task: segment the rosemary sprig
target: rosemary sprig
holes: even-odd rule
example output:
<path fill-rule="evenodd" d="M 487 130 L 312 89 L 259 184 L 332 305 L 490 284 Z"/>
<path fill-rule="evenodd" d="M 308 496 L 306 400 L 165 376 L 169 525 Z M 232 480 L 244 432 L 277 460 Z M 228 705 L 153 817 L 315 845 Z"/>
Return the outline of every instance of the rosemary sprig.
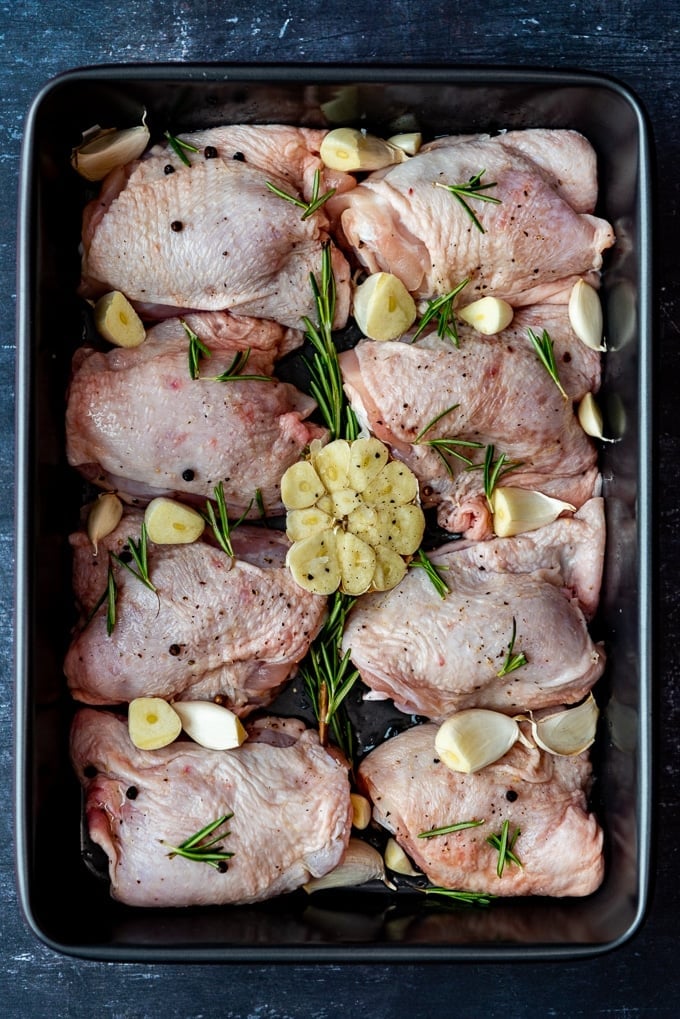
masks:
<path fill-rule="evenodd" d="M 459 447 L 476 448 L 482 448 L 482 443 L 470 440 L 457 439 L 452 437 L 429 439 L 424 439 L 425 435 L 445 416 L 460 405 L 454 404 L 440 413 L 427 424 L 418 434 L 413 441 L 413 444 L 422 444 L 429 445 L 441 458 L 450 476 L 453 476 L 453 471 L 446 455 L 453 456 L 467 465 L 472 466 L 472 460 L 461 452 Z"/>
<path fill-rule="evenodd" d="M 463 891 L 453 890 L 442 887 L 434 886 L 430 886 L 422 889 L 425 894 L 438 896 L 464 904 L 469 905 L 488 906 L 497 897 L 493 894 Z"/>
<path fill-rule="evenodd" d="M 484 234 L 484 228 L 467 201 L 472 199 L 494 204 L 501 204 L 501 200 L 484 192 L 498 185 L 494 182 L 481 184 L 481 178 L 487 170 L 483 169 L 477 174 L 470 177 L 467 183 L 461 184 L 448 185 L 438 182 L 434 182 L 434 186 L 442 188 L 449 191 L 465 210 L 478 230 Z"/>
<path fill-rule="evenodd" d="M 444 580 L 439 571 L 425 553 L 421 547 L 417 551 L 408 566 L 422 568 L 431 581 L 436 591 L 443 600 L 450 591 L 450 589 Z"/>
<path fill-rule="evenodd" d="M 180 319 L 180 323 L 184 329 L 189 341 L 188 358 L 190 376 L 192 380 L 197 380 L 200 376 L 200 360 L 204 358 L 209 359 L 212 355 L 210 349 L 202 342 L 198 336 L 189 326 L 184 319 Z"/>
<path fill-rule="evenodd" d="M 115 553 L 110 552 L 110 557 L 119 565 L 123 567 L 144 584 L 152 592 L 157 593 L 157 589 L 150 579 L 148 561 L 148 536 L 146 524 L 142 521 L 140 538 L 137 543 L 132 537 L 128 538 L 127 546 L 137 568 L 136 571 L 130 563 Z"/>
<path fill-rule="evenodd" d="M 231 537 L 232 531 L 242 523 L 247 516 L 253 504 L 253 499 L 239 518 L 233 523 L 229 520 L 222 480 L 214 489 L 214 498 L 217 505 L 217 515 L 211 501 L 206 501 L 206 510 L 202 515 L 211 528 L 220 547 L 230 558 L 234 558 L 234 552 Z"/>
<path fill-rule="evenodd" d="M 200 150 L 195 146 L 171 134 L 169 131 L 165 131 L 164 136 L 175 153 L 182 162 L 187 166 L 191 165 L 190 161 L 186 153 L 189 152 L 196 153 Z"/>
<path fill-rule="evenodd" d="M 486 820 L 474 820 L 458 822 L 447 826 L 428 830 L 418 833 L 418 838 L 427 839 L 440 835 L 444 835 L 480 826 L 484 824 Z"/>
<path fill-rule="evenodd" d="M 469 278 L 466 278 L 446 294 L 429 301 L 427 309 L 423 315 L 411 341 L 415 342 L 427 326 L 433 319 L 437 319 L 437 337 L 451 339 L 455 346 L 459 348 L 459 339 L 454 312 L 454 300 L 469 282 Z"/>
<path fill-rule="evenodd" d="M 330 433 L 329 441 L 338 438 L 355 439 L 360 432 L 355 414 L 345 397 L 337 352 L 332 336 L 332 326 L 335 314 L 336 291 L 329 246 L 326 242 L 322 249 L 321 278 L 319 282 L 314 274 L 309 275 L 317 313 L 318 324 L 314 325 L 308 317 L 303 317 L 306 335 L 315 350 L 312 362 L 306 361 L 311 376 L 310 391 L 317 403 L 324 422 Z"/>
<path fill-rule="evenodd" d="M 311 646 L 300 668 L 300 672 L 319 725 L 319 738 L 323 746 L 327 744 L 329 731 L 335 742 L 351 763 L 354 753 L 354 739 L 351 725 L 343 703 L 359 677 L 359 671 L 351 667 L 350 650 L 341 655 L 340 648 L 346 617 L 356 598 L 336 591 L 329 602 L 329 613 L 324 625 Z"/>
<path fill-rule="evenodd" d="M 547 330 L 545 328 L 539 338 L 531 328 L 528 328 L 528 337 L 539 359 L 558 388 L 564 399 L 568 399 L 568 396 L 559 378 L 557 367 L 554 354 L 554 344 Z"/>
<path fill-rule="evenodd" d="M 514 648 L 516 637 L 516 620 L 513 616 L 511 638 L 508 644 L 508 649 L 505 660 L 501 668 L 496 675 L 500 678 L 514 671 L 527 664 L 527 659 L 524 651 L 514 654 Z"/>
<path fill-rule="evenodd" d="M 177 855 L 189 860 L 206 863 L 222 872 L 227 872 L 227 861 L 233 857 L 234 853 L 225 851 L 218 843 L 229 835 L 229 830 L 217 835 L 209 841 L 205 841 L 234 816 L 232 812 L 218 818 L 200 830 L 176 847 L 162 841 L 170 851 L 167 855 L 171 859 Z"/>
<path fill-rule="evenodd" d="M 487 837 L 486 842 L 498 851 L 497 875 L 500 879 L 502 875 L 506 864 L 511 863 L 521 868 L 523 866 L 521 861 L 513 851 L 514 846 L 520 833 L 520 828 L 516 829 L 511 837 L 509 833 L 509 822 L 507 819 L 503 822 L 500 834 L 494 834 Z"/>
<path fill-rule="evenodd" d="M 494 445 L 487 445 L 483 463 L 470 465 L 466 470 L 476 470 L 481 469 L 483 473 L 483 483 L 485 495 L 488 503 L 492 506 L 492 498 L 495 487 L 504 475 L 521 466 L 521 462 L 510 461 L 505 453 L 501 453 L 498 458 L 494 460 L 495 450 Z"/>
<path fill-rule="evenodd" d="M 116 622 L 117 600 L 117 595 L 118 591 L 113 567 L 109 560 L 107 576 L 107 585 L 104 597 L 96 606 L 95 613 L 104 599 L 107 601 L 107 634 L 110 638 L 114 630 Z"/>
<path fill-rule="evenodd" d="M 237 352 L 228 368 L 218 376 L 200 376 L 200 360 L 211 358 L 212 352 L 184 320 L 180 319 L 181 324 L 184 329 L 189 341 L 188 357 L 190 378 L 195 381 L 201 378 L 205 381 L 227 382 L 232 381 L 262 381 L 269 382 L 274 381 L 270 376 L 257 374 L 245 374 L 244 369 L 248 362 L 251 352 L 251 348 Z"/>
<path fill-rule="evenodd" d="M 267 188 L 273 193 L 284 200 L 289 202 L 303 209 L 302 220 L 309 218 L 312 215 L 335 194 L 336 188 L 331 188 L 321 196 L 319 195 L 320 185 L 320 171 L 317 169 L 314 174 L 311 201 L 307 202 L 292 195 L 279 188 L 275 185 L 268 181 L 265 182 Z"/>

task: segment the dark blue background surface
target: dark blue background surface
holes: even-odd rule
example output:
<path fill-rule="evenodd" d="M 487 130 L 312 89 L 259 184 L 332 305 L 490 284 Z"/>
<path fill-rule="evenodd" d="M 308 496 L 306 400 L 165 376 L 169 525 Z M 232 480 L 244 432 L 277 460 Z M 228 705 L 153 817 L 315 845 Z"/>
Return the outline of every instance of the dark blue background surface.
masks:
<path fill-rule="evenodd" d="M 487 2 L 483 5 L 402 0 L 380 3 L 336 0 L 261 4 L 240 0 L 225 4 L 211 0 L 120 0 L 26 0 L 0 3 L 0 378 L 0 572 L 0 627 L 5 647 L 0 664 L 0 782 L 6 807 L 0 814 L 0 1008 L 5 1016 L 206 1017 L 281 1019 L 285 1017 L 386 1016 L 671 1016 L 679 1013 L 680 965 L 677 960 L 680 851 L 680 692 L 680 624 L 676 594 L 680 554 L 676 528 L 680 511 L 678 377 L 680 366 L 680 281 L 678 247 L 680 172 L 680 21 L 676 2 L 545 0 L 544 4 Z M 655 812 L 657 824 L 649 911 L 642 929 L 625 946 L 600 958 L 571 963 L 399 966 L 354 964 L 303 966 L 178 966 L 88 963 L 56 955 L 32 938 L 19 913 L 15 897 L 11 803 L 12 744 L 13 516 L 15 205 L 23 122 L 32 98 L 46 80 L 60 71 L 87 64 L 156 60 L 371 63 L 500 64 L 592 70 L 616 76 L 636 92 L 649 114 L 656 151 L 657 193 L 656 451 L 659 481 L 658 527 L 657 734 Z"/>

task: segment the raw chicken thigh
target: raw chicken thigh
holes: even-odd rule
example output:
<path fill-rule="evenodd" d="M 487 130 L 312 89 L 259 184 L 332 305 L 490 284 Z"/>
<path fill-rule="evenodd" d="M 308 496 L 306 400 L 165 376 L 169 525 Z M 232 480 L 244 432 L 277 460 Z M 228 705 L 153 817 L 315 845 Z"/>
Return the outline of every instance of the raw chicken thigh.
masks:
<path fill-rule="evenodd" d="M 140 751 L 130 742 L 126 721 L 108 713 L 84 708 L 77 713 L 71 731 L 71 754 L 77 774 L 85 789 L 87 822 L 91 839 L 107 852 L 112 896 L 129 905 L 149 907 L 250 903 L 295 890 L 311 877 L 325 874 L 340 862 L 350 835 L 352 814 L 347 768 L 319 745 L 318 734 L 295 721 L 264 720 L 250 733 L 250 738 L 236 750 L 215 752 L 183 740 L 156 751 Z M 234 853 L 223 871 L 202 862 L 171 855 L 170 846 L 177 846 L 210 823 L 227 814 L 234 814 L 216 834 L 230 833 L 220 840 L 223 851 Z"/>
<path fill-rule="evenodd" d="M 433 298 L 445 294 L 468 277 L 470 299 L 492 295 L 519 306 L 563 297 L 577 278 L 590 275 L 602 266 L 602 252 L 615 242 L 611 224 L 592 215 L 596 196 L 596 169 L 593 149 L 581 135 L 568 131 L 534 130 L 498 135 L 458 136 L 436 140 L 407 161 L 373 173 L 354 189 L 331 200 L 331 213 L 337 218 L 348 252 L 371 272 L 386 271 L 398 276 L 414 297 Z M 444 186 L 465 184 L 483 171 L 481 185 L 496 185 L 482 193 L 498 200 L 498 204 L 482 202 L 471 196 L 463 199 L 482 225 L 483 232 L 475 227 L 469 213 Z"/>
<path fill-rule="evenodd" d="M 149 576 L 157 589 L 157 595 L 124 569 L 116 570 L 118 591 L 115 629 L 109 637 L 106 624 L 107 607 L 104 603 L 89 622 L 76 632 L 67 654 L 64 668 L 73 697 L 88 704 L 118 704 L 144 695 L 181 699 L 211 699 L 218 696 L 240 716 L 270 702 L 304 655 L 323 622 L 326 599 L 310 594 L 295 584 L 284 564 L 288 541 L 283 533 L 244 524 L 232 533 L 235 560 L 203 539 L 188 545 L 148 545 Z M 84 531 L 72 535 L 74 591 L 85 621 L 107 588 L 108 550 L 121 554 L 129 537 L 139 540 L 142 513 L 128 512 L 114 532 L 100 542 L 96 556 Z"/>
<path fill-rule="evenodd" d="M 219 310 L 228 309 L 300 328 L 302 317 L 315 315 L 309 273 L 319 274 L 321 245 L 328 240 L 328 219 L 323 209 L 304 219 L 300 208 L 268 190 L 268 182 L 296 197 L 310 190 L 315 169 L 321 167 L 317 153 L 320 133 L 276 127 L 221 129 L 181 137 L 201 151 L 183 150 L 190 164 L 186 167 L 169 146 L 155 147 L 147 158 L 111 175 L 104 184 L 101 195 L 85 212 L 83 231 L 82 293 L 89 296 L 105 290 L 121 290 L 130 300 L 158 316 L 168 309 Z M 337 287 L 336 327 L 344 326 L 349 309 L 349 268 L 343 254 L 334 247 L 331 254 Z"/>
<path fill-rule="evenodd" d="M 563 518 L 528 534 L 471 544 L 449 544 L 432 557 L 450 591 L 442 599 L 422 569 L 411 569 L 399 585 L 390 591 L 365 595 L 351 611 L 342 643 L 374 697 L 391 698 L 400 710 L 439 720 L 462 708 L 483 707 L 510 713 L 581 700 L 603 672 L 605 658 L 601 647 L 593 643 L 586 625 L 598 601 L 603 562 L 604 526 L 602 499 L 593 499 L 573 518 Z M 516 670 L 499 677 L 513 632 L 513 619 L 516 625 L 515 653 L 524 652 L 528 663 Z"/>
<path fill-rule="evenodd" d="M 230 367 L 236 352 L 251 348 L 251 354 L 243 374 L 269 374 L 278 350 L 286 351 L 297 336 L 273 324 L 216 314 L 188 316 L 186 321 L 212 353 L 200 363 L 200 378 L 192 379 L 188 362 L 189 339 L 179 319 L 168 320 L 151 329 L 142 345 L 133 349 L 114 348 L 106 353 L 83 347 L 75 354 L 66 415 L 67 453 L 70 464 L 95 483 L 131 495 L 150 498 L 161 493 L 181 493 L 200 501 L 211 496 L 221 480 L 229 513 L 240 516 L 259 492 L 267 515 L 281 513 L 279 486 L 282 474 L 313 438 L 325 435 L 322 429 L 305 421 L 317 404 L 290 384 L 275 381 L 210 381 Z M 254 503 L 251 515 L 259 513 Z"/>
<path fill-rule="evenodd" d="M 473 774 L 455 773 L 437 757 L 435 746 L 436 725 L 426 724 L 408 730 L 380 745 L 362 761 L 357 780 L 373 803 L 374 818 L 392 834 L 435 886 L 503 896 L 532 895 L 585 896 L 596 890 L 603 878 L 602 832 L 594 816 L 588 811 L 587 798 L 591 783 L 591 767 L 586 753 L 573 757 L 558 757 L 518 743 L 500 760 Z M 522 865 L 507 861 L 498 877 L 498 851 L 486 842 L 487 836 L 499 834 L 505 820 L 511 837 L 520 829 L 512 850 Z M 419 838 L 422 832 L 474 819 L 485 823 L 447 835 Z"/>

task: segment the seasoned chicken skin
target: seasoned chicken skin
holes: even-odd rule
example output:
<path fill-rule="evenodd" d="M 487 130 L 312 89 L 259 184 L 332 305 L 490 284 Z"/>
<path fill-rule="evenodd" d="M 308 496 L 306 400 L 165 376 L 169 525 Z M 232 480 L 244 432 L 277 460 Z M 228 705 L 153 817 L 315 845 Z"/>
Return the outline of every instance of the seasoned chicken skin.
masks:
<path fill-rule="evenodd" d="M 347 768 L 319 745 L 317 733 L 294 721 L 284 722 L 273 719 L 251 732 L 251 737 L 237 750 L 215 752 L 183 739 L 158 751 L 139 751 L 131 742 L 124 718 L 87 708 L 76 713 L 71 732 L 71 753 L 76 772 L 85 790 L 87 823 L 91 839 L 103 848 L 108 857 L 112 897 L 131 906 L 183 906 L 252 903 L 294 890 L 311 877 L 323 875 L 340 862 L 350 836 L 352 815 Z M 223 851 L 234 853 L 223 872 L 203 862 L 170 855 L 171 850 L 212 822 L 230 813 L 234 816 L 215 834 L 230 833 L 220 840 Z"/>
<path fill-rule="evenodd" d="M 562 299 L 573 282 L 600 269 L 603 252 L 615 242 L 611 224 L 592 215 L 596 193 L 596 167 L 593 149 L 584 137 L 572 131 L 534 130 L 499 135 L 457 136 L 439 139 L 407 161 L 370 174 L 358 187 L 331 200 L 330 206 L 351 256 L 371 272 L 386 271 L 397 275 L 413 295 L 424 299 L 444 295 L 468 277 L 470 299 L 492 294 L 519 306 L 551 299 Z M 480 183 L 496 185 L 482 193 L 498 200 L 498 204 L 483 202 L 473 196 L 463 198 L 484 229 L 478 230 L 463 205 L 446 189 L 446 185 L 465 185 L 484 170 Z"/>
<path fill-rule="evenodd" d="M 391 833 L 435 886 L 503 896 L 535 895 L 556 896 L 585 896 L 596 890 L 603 878 L 602 830 L 586 804 L 591 782 L 591 767 L 586 753 L 573 757 L 555 757 L 536 748 L 530 749 L 518 743 L 500 760 L 471 775 L 453 772 L 438 757 L 435 748 L 436 725 L 426 723 L 399 734 L 375 749 L 360 763 L 358 783 L 372 801 L 374 819 Z M 487 837 L 501 834 L 503 822 L 508 821 L 509 836 L 520 830 L 512 850 L 522 865 L 507 861 L 498 877 L 499 851 L 486 842 Z M 446 835 L 419 838 L 420 833 L 466 821 L 484 821 L 481 825 Z"/>
<path fill-rule="evenodd" d="M 128 511 L 115 531 L 100 542 L 96 556 L 84 531 L 72 534 L 74 591 L 82 613 L 83 626 L 76 631 L 66 656 L 64 668 L 73 697 L 88 704 L 117 704 L 148 695 L 179 699 L 211 699 L 219 695 L 225 704 L 242 716 L 270 702 L 302 658 L 322 624 L 327 602 L 297 586 L 284 564 L 288 541 L 281 532 L 244 525 L 233 531 L 234 560 L 204 539 L 188 545 L 148 545 L 149 576 L 157 589 L 157 595 L 124 569 L 115 571 L 118 590 L 115 628 L 109 637 L 106 624 L 107 604 L 103 604 L 90 621 L 86 621 L 107 588 L 108 550 L 121 554 L 129 537 L 139 540 L 142 513 Z"/>
<path fill-rule="evenodd" d="M 375 698 L 391 698 L 400 710 L 439 720 L 462 708 L 485 707 L 509 713 L 578 701 L 588 693 L 604 670 L 605 657 L 601 647 L 593 643 L 586 624 L 598 602 L 603 561 L 604 529 L 602 499 L 593 499 L 573 518 L 563 518 L 528 534 L 477 543 L 452 543 L 431 556 L 450 592 L 442 599 L 422 569 L 411 569 L 399 585 L 390 591 L 363 596 L 351 611 L 342 642 Z M 515 653 L 524 652 L 527 664 L 500 677 L 515 620 L 516 628 Z"/>

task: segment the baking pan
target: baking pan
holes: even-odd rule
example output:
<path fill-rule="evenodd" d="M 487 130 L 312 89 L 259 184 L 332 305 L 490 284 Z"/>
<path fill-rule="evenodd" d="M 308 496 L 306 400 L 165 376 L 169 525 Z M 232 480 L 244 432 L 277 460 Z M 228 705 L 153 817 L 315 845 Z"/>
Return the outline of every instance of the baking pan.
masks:
<path fill-rule="evenodd" d="M 17 872 L 20 900 L 28 923 L 39 939 L 63 953 L 112 961 L 388 961 L 574 958 L 613 949 L 631 936 L 644 918 L 651 838 L 651 401 L 651 191 L 649 145 L 644 113 L 635 97 L 617 82 L 591 74 L 475 68 L 129 65 L 79 69 L 52 80 L 37 97 L 27 118 L 21 175 L 18 277 L 17 449 L 16 804 Z M 426 135 L 536 127 L 574 128 L 591 140 L 599 159 L 600 213 L 613 223 L 619 243 L 607 256 L 602 291 L 609 346 L 604 363 L 603 404 L 623 438 L 601 449 L 608 536 L 602 604 L 595 628 L 608 647 L 608 668 L 597 689 L 602 721 L 595 749 L 593 804 L 605 831 L 606 877 L 599 891 L 586 899 L 497 899 L 490 908 L 424 909 L 422 895 L 373 887 L 306 897 L 303 892 L 254 907 L 137 911 L 113 901 L 81 834 L 81 795 L 68 758 L 68 732 L 73 706 L 65 688 L 62 663 L 74 617 L 67 536 L 74 527 L 83 496 L 82 483 L 64 461 L 64 408 L 71 353 L 81 340 L 84 314 L 78 297 L 80 216 L 87 188 L 68 165 L 71 148 L 91 124 L 125 126 L 138 123 L 145 109 L 152 128 L 182 131 L 229 122 L 277 122 L 326 127 L 322 104 L 351 102 L 350 119 L 381 134 L 395 124 L 414 124 Z M 372 724 L 388 729 L 391 719 L 378 715 Z"/>

